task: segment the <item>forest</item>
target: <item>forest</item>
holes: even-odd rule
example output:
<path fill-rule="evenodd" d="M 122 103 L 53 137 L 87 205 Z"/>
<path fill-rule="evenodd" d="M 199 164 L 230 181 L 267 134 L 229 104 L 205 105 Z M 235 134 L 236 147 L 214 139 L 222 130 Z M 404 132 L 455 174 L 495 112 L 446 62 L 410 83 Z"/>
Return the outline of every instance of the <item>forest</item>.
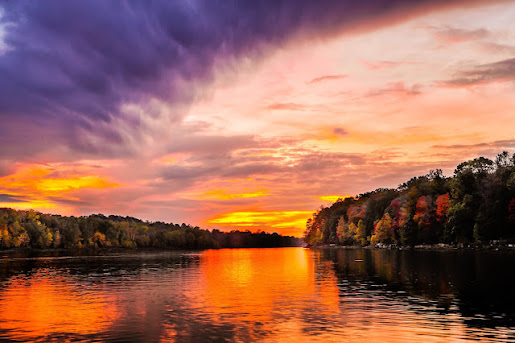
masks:
<path fill-rule="evenodd" d="M 440 169 L 432 170 L 426 175 L 415 177 L 393 189 L 382 188 L 353 197 L 340 199 L 329 207 L 321 207 L 307 222 L 303 239 L 309 247 L 330 244 L 352 246 L 409 246 L 444 243 L 456 246 L 483 246 L 500 242 L 511 243 L 515 242 L 515 154 L 511 155 L 506 151 L 501 153 L 493 160 L 481 157 L 458 164 L 452 177 L 445 177 Z"/>
<path fill-rule="evenodd" d="M 137 218 L 116 216 L 112 215 L 107 217 L 101 214 L 80 217 L 45 214 L 31 210 L 27 211 L 4 208 L 0 208 L 0 249 L 73 249 L 89 248 L 93 249 L 116 248 L 162 248 L 200 249 L 217 248 L 298 246 L 302 243 L 300 239 L 275 233 L 240 231 L 223 232 L 215 229 L 211 231 L 184 224 L 179 225 L 171 223 L 143 221 Z"/>

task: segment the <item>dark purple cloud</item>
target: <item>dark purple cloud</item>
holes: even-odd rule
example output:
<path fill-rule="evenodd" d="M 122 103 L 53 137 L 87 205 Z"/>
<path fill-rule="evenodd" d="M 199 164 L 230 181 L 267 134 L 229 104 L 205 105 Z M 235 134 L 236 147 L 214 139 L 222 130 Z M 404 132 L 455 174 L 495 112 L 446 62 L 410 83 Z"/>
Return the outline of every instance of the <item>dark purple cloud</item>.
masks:
<path fill-rule="evenodd" d="M 259 55 L 265 53 L 264 46 L 273 47 L 297 35 L 317 36 L 355 25 L 376 26 L 395 20 L 408 17 L 434 7 L 470 3 L 463 0 L 388 0 L 370 0 L 366 1 L 342 0 L 304 1 L 300 0 L 264 1 L 244 0 L 222 1 L 207 0 L 189 1 L 47 1 L 0 1 L 4 14 L 0 20 L 5 29 L 4 41 L 8 48 L 0 56 L 0 130 L 1 158 L 38 153 L 54 146 L 65 146 L 68 150 L 92 156 L 118 156 L 131 153 L 125 147 L 138 138 L 119 127 L 121 121 L 135 131 L 143 123 L 124 117 L 119 105 L 129 102 L 139 102 L 154 98 L 175 104 L 188 105 L 195 98 L 198 85 L 208 83 L 213 77 L 215 61 L 232 61 L 244 55 Z M 180 120 L 181 112 L 170 114 Z"/>

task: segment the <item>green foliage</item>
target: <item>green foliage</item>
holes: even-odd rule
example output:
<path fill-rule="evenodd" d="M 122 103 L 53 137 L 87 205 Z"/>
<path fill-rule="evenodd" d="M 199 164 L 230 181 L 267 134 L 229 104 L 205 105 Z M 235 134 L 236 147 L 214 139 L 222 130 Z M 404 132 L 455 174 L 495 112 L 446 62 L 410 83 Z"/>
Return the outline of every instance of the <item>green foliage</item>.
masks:
<path fill-rule="evenodd" d="M 126 249 L 145 248 L 169 248 L 202 249 L 228 247 L 265 247 L 296 246 L 300 245 L 300 241 L 294 237 L 282 236 L 276 234 L 233 231 L 227 233 L 216 230 L 210 231 L 184 224 L 180 225 L 171 223 L 153 222 L 147 222 L 131 217 L 111 216 L 107 217 L 100 214 L 82 217 L 67 217 L 45 214 L 33 211 L 18 211 L 6 208 L 0 208 L 0 249 L 19 248 L 33 248 L 37 249 L 58 248 L 74 249 L 81 248 L 101 249 L 106 248 L 122 248 Z"/>
<path fill-rule="evenodd" d="M 337 202 L 331 206 L 318 211 L 309 219 L 304 239 L 308 245 L 316 245 L 334 243 L 345 245 L 353 244 L 360 245 L 384 243 L 411 246 L 418 244 L 432 244 L 442 242 L 458 244 L 482 244 L 492 240 L 508 240 L 515 241 L 515 154 L 511 155 L 503 151 L 494 161 L 481 157 L 462 163 L 457 166 L 453 177 L 446 178 L 440 169 L 432 170 L 426 175 L 412 178 L 395 189 L 379 189 Z"/>

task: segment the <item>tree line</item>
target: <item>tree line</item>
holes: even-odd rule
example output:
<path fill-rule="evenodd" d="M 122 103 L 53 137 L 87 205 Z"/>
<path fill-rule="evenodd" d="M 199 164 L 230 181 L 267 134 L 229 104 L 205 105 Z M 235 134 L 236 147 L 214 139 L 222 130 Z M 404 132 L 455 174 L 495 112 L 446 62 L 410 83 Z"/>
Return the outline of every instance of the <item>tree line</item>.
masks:
<path fill-rule="evenodd" d="M 307 222 L 303 241 L 312 246 L 329 244 L 366 246 L 380 244 L 406 246 L 443 243 L 459 245 L 470 244 L 482 245 L 495 240 L 515 241 L 515 154 L 511 155 L 506 151 L 501 153 L 493 160 L 481 157 L 461 163 L 456 168 L 452 177 L 445 177 L 440 169 L 432 170 L 426 175 L 415 177 L 393 189 L 382 188 L 353 197 L 340 199 L 330 207 L 321 207 Z"/>
<path fill-rule="evenodd" d="M 195 249 L 248 247 L 270 247 L 297 246 L 303 243 L 297 238 L 286 236 L 282 236 L 276 233 L 252 233 L 248 231 L 239 231 L 223 232 L 216 229 L 211 231 L 188 225 L 159 222 L 150 222 L 131 217 L 113 216 L 105 216 L 101 214 L 80 217 L 45 214 L 31 210 L 27 211 L 4 208 L 0 208 L 0 249 L 25 248 L 39 249 L 58 248 L 70 249 L 91 248 L 172 248 Z"/>

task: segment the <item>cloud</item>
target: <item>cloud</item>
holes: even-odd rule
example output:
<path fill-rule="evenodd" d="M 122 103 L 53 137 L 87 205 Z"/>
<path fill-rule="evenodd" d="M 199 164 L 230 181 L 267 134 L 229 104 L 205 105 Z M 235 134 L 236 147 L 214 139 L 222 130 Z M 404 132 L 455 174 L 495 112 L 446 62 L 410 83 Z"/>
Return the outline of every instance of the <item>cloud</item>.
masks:
<path fill-rule="evenodd" d="M 474 144 L 466 144 L 444 145 L 433 145 L 432 148 L 458 150 L 465 149 L 488 148 L 492 148 L 497 150 L 507 148 L 515 148 L 515 140 L 498 140 L 500 141 L 485 142 Z"/>
<path fill-rule="evenodd" d="M 490 31 L 484 28 L 470 30 L 450 27 L 446 27 L 444 28 L 434 28 L 434 35 L 437 40 L 447 43 L 460 43 L 470 41 L 474 41 L 483 39 L 487 38 L 491 35 Z"/>
<path fill-rule="evenodd" d="M 267 106 L 266 108 L 272 110 L 304 110 L 305 108 L 305 106 L 301 104 L 293 103 L 275 103 Z"/>
<path fill-rule="evenodd" d="M 209 220 L 208 223 L 212 225 L 221 225 L 229 227 L 242 227 L 250 229 L 254 231 L 258 229 L 290 229 L 294 234 L 299 235 L 299 227 L 305 226 L 306 221 L 313 211 L 235 211 L 237 212 L 223 213 Z"/>
<path fill-rule="evenodd" d="M 501 44 L 493 42 L 481 42 L 479 46 L 483 50 L 487 52 L 499 54 L 500 53 L 504 53 L 510 55 L 514 55 L 515 53 L 515 46 L 511 45 Z"/>
<path fill-rule="evenodd" d="M 348 131 L 343 128 L 339 127 L 335 128 L 332 131 L 335 135 L 340 136 L 344 136 L 348 134 Z"/>
<path fill-rule="evenodd" d="M 6 23 L 2 22 L 2 17 L 4 16 L 4 12 L 0 6 L 0 56 L 8 50 L 8 47 L 4 41 Z"/>
<path fill-rule="evenodd" d="M 169 187 L 169 182 L 173 182 L 183 186 L 190 186 L 210 180 L 246 179 L 260 177 L 271 177 L 275 179 L 296 179 L 304 175 L 311 179 L 313 171 L 322 172 L 341 166 L 359 166 L 364 164 L 366 159 L 365 155 L 320 151 L 314 148 L 297 148 L 301 142 L 279 141 L 266 143 L 256 139 L 253 146 L 246 145 L 221 152 L 211 151 L 206 151 L 192 155 L 178 163 L 163 164 L 160 168 L 156 169 L 154 178 L 158 180 L 156 185 L 157 189 Z"/>
<path fill-rule="evenodd" d="M 515 81 L 515 58 L 511 58 L 493 63 L 478 65 L 472 68 L 458 72 L 455 78 L 448 80 L 437 82 L 437 85 L 443 87 L 465 87 L 494 82 Z"/>
<path fill-rule="evenodd" d="M 309 81 L 308 84 L 312 84 L 321 82 L 325 81 L 338 80 L 344 79 L 348 77 L 348 75 L 345 75 L 339 74 L 337 75 L 326 75 L 315 78 Z"/>
<path fill-rule="evenodd" d="M 13 203 L 24 202 L 27 200 L 21 197 L 8 194 L 0 194 L 0 203 Z"/>
<path fill-rule="evenodd" d="M 397 67 L 403 65 L 411 65 L 416 63 L 414 62 L 405 62 L 385 61 L 366 61 L 362 60 L 364 61 L 359 61 L 364 65 L 370 70 L 374 70 L 389 69 Z"/>
<path fill-rule="evenodd" d="M 79 167 L 73 164 L 67 165 L 60 164 L 52 165 L 30 164 L 23 164 L 17 166 L 14 173 L 0 177 L 0 203 L 8 204 L 20 208 L 52 208 L 58 205 L 62 211 L 86 203 L 83 199 L 77 198 L 77 191 L 88 189 L 91 190 L 111 189 L 119 185 L 107 179 L 91 174 L 96 171 L 94 167 L 86 166 Z"/>
<path fill-rule="evenodd" d="M 404 82 L 393 82 L 392 83 L 388 83 L 385 87 L 371 90 L 367 93 L 367 96 L 377 96 L 388 95 L 390 94 L 404 96 L 412 96 L 417 95 L 422 93 L 423 86 L 419 84 L 415 84 L 410 86 L 406 86 Z"/>
<path fill-rule="evenodd" d="M 503 151 L 507 151 L 511 153 L 515 153 L 515 140 L 500 140 L 498 141 L 484 142 L 473 144 L 436 145 L 433 145 L 427 153 L 431 156 L 435 156 L 441 159 L 444 158 L 458 160 L 465 160 L 471 158 L 475 158 L 479 156 L 483 156 L 493 158 Z"/>
<path fill-rule="evenodd" d="M 172 117 L 171 121 L 180 122 L 187 107 L 214 78 L 216 68 L 236 61 L 242 57 L 262 56 L 269 50 L 299 36 L 316 37 L 356 27 L 379 27 L 439 8 L 481 2 L 432 0 L 409 2 L 402 0 L 357 2 L 349 0 L 300 1 L 294 0 L 265 2 L 247 1 L 225 1 L 221 4 L 206 0 L 190 2 L 148 2 L 64 1 L 50 0 L 44 2 L 18 1 L 2 2 L 3 15 L 0 20 L 4 45 L 9 47 L 0 56 L 0 111 L 2 146 L 0 157 L 17 153 L 33 154 L 52 149 L 59 154 L 76 153 L 100 157 L 129 156 L 137 152 L 138 141 L 146 138 L 139 133 L 145 127 L 146 119 L 129 117 L 122 109 L 126 104 L 147 102 L 156 99 L 173 105 L 177 109 L 159 115 Z"/>

